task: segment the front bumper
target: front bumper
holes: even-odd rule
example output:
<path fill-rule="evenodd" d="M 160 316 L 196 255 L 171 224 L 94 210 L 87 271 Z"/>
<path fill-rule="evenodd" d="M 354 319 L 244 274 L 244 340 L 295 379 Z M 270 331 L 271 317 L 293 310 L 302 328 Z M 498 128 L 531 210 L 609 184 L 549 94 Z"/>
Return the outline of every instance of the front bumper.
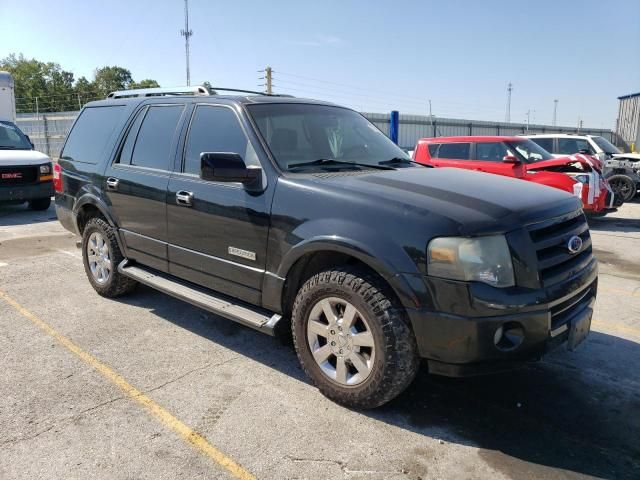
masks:
<path fill-rule="evenodd" d="M 52 197 L 54 192 L 53 182 L 48 181 L 27 185 L 14 185 L 8 186 L 4 185 L 0 185 L 0 202 L 4 202 L 25 201 Z"/>
<path fill-rule="evenodd" d="M 407 309 L 417 340 L 420 355 L 428 360 L 430 372 L 450 376 L 462 376 L 487 373 L 511 369 L 528 361 L 539 359 L 545 353 L 568 341 L 571 326 L 588 316 L 590 320 L 597 290 L 597 263 L 594 258 L 591 263 L 576 275 L 559 285 L 538 290 L 516 288 L 501 290 L 482 285 L 427 278 L 427 288 L 435 300 L 434 304 L 442 307 L 435 311 L 430 309 Z M 521 343 L 514 346 L 496 341 L 496 333 L 501 326 L 505 332 L 518 327 L 522 333 Z"/>

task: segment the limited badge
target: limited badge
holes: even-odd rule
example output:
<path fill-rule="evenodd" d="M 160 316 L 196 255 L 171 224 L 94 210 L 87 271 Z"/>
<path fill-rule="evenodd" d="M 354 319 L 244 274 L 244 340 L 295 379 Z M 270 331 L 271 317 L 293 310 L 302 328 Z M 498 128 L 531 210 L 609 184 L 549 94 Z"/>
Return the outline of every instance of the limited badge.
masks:
<path fill-rule="evenodd" d="M 243 258 L 254 261 L 256 260 L 256 253 L 254 252 L 249 251 L 229 246 L 228 249 L 228 253 L 231 255 L 237 256 Z"/>

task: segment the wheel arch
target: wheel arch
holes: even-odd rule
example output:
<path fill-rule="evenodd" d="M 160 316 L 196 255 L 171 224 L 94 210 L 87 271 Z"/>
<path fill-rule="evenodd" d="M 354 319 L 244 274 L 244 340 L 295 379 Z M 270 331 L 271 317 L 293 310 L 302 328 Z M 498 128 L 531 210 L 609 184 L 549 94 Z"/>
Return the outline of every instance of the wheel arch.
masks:
<path fill-rule="evenodd" d="M 389 290 L 400 304 L 414 309 L 421 303 L 415 292 L 404 278 L 385 257 L 375 255 L 365 247 L 357 242 L 333 237 L 316 238 L 302 243 L 292 249 L 283 260 L 276 276 L 279 282 L 272 282 L 273 286 L 265 291 L 265 297 L 271 298 L 272 308 L 277 307 L 285 317 L 289 316 L 298 290 L 306 280 L 323 270 L 347 265 L 360 267 L 364 270 L 376 275 L 385 283 Z"/>

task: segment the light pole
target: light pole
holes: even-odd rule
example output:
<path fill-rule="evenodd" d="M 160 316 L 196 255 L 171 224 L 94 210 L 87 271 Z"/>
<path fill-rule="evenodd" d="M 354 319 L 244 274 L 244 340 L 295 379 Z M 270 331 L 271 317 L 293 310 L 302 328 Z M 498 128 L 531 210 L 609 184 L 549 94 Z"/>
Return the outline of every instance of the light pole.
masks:
<path fill-rule="evenodd" d="M 189 38 L 193 35 L 193 31 L 189 29 L 189 19 L 188 4 L 188 0 L 185 0 L 185 28 L 181 31 L 181 35 L 185 37 L 185 47 L 186 69 L 186 80 L 187 86 L 190 86 L 190 55 Z"/>

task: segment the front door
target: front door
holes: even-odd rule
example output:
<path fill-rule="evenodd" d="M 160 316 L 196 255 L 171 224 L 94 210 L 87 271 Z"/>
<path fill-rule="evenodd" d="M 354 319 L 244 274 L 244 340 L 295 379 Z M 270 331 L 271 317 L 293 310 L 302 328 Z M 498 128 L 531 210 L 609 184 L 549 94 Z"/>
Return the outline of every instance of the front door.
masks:
<path fill-rule="evenodd" d="M 503 142 L 477 142 L 475 145 L 475 151 L 474 158 L 471 164 L 479 165 L 481 170 L 485 172 L 518 178 L 522 178 L 525 174 L 526 170 L 522 162 L 516 163 L 503 162 L 504 156 L 511 156 L 520 158 L 517 152 L 510 148 Z"/>
<path fill-rule="evenodd" d="M 258 158 L 235 111 L 230 107 L 222 105 L 200 104 L 194 108 L 183 151 L 183 161 L 179 162 L 169 182 L 167 199 L 168 233 L 169 245 L 168 249 L 170 273 L 205 287 L 257 304 L 261 302 L 261 287 L 265 269 L 270 207 L 273 187 L 261 193 L 247 191 L 241 183 L 226 183 L 200 180 L 200 153 L 205 152 L 227 152 L 240 154 L 247 165 L 260 165 Z"/>
<path fill-rule="evenodd" d="M 166 199 L 171 167 L 175 155 L 178 127 L 185 108 L 184 104 L 153 105 L 143 106 L 136 114 L 113 164 L 106 168 L 104 187 L 125 243 L 127 258 L 135 260 L 144 265 L 163 271 L 168 271 L 167 248 L 167 222 Z"/>

